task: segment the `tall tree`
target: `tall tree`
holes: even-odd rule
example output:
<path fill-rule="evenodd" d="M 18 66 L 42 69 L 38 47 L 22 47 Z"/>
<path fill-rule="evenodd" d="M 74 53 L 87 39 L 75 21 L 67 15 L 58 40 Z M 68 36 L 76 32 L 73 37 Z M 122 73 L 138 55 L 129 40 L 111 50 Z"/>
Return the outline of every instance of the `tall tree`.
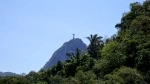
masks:
<path fill-rule="evenodd" d="M 74 63 L 78 66 L 80 64 L 80 60 L 81 50 L 77 48 L 75 52 L 76 53 L 72 52 L 66 53 L 66 55 L 70 57 L 69 61 L 70 59 L 70 62 Z"/>
<path fill-rule="evenodd" d="M 102 49 L 103 45 L 104 47 L 104 42 L 102 40 L 103 37 L 102 36 L 98 36 L 98 34 L 92 35 L 91 33 L 90 37 L 87 37 L 87 38 L 90 42 L 90 43 L 88 47 L 88 53 L 89 53 L 91 57 L 95 58 L 99 58 L 100 54 L 97 53 Z"/>
<path fill-rule="evenodd" d="M 67 62 L 64 67 L 65 69 L 66 76 L 71 76 L 69 75 L 74 76 L 75 75 L 77 66 L 81 65 L 80 64 L 81 58 L 81 50 L 80 50 L 77 48 L 75 52 L 76 53 L 72 52 L 66 53 L 66 55 L 70 57 L 69 61 L 68 59 Z"/>

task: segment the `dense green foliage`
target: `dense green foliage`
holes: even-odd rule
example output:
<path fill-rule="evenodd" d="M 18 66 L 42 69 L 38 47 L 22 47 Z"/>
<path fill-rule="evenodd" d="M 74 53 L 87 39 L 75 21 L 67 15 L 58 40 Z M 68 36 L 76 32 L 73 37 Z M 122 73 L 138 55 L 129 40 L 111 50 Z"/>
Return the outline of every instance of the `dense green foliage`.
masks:
<path fill-rule="evenodd" d="M 142 4 L 138 2 L 132 3 L 130 5 L 130 11 L 126 13 L 124 13 L 121 19 L 121 22 L 117 24 L 115 26 L 118 30 L 117 34 L 116 34 L 111 37 L 106 39 L 106 41 L 103 41 L 101 36 L 96 35 L 91 35 L 87 38 L 90 42 L 89 47 L 88 45 L 87 53 L 83 53 L 78 49 L 77 48 L 76 52 L 70 52 L 66 55 L 70 57 L 70 59 L 63 63 L 59 61 L 58 62 L 56 66 L 54 66 L 47 70 L 42 70 L 42 69 L 38 72 L 31 71 L 30 73 L 25 76 L 15 77 L 1 77 L 0 80 L 0 84 L 150 84 L 150 1 L 148 0 L 143 3 Z"/>

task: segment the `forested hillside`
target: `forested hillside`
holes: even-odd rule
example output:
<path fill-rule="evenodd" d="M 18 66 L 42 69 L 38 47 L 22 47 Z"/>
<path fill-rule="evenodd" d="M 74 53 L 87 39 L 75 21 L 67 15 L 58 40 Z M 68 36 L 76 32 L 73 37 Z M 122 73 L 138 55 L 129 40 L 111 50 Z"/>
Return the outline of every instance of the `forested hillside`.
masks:
<path fill-rule="evenodd" d="M 136 2 L 130 4 L 130 11 L 123 14 L 123 15 L 120 22 L 115 25 L 115 26 L 118 30 L 117 34 L 115 34 L 109 38 L 108 38 L 104 41 L 101 36 L 97 36 L 99 34 L 91 35 L 86 39 L 91 43 L 88 46 L 87 53 L 81 54 L 79 49 L 76 49 L 76 52 L 72 53 L 66 53 L 66 55 L 70 57 L 70 59 L 63 63 L 59 61 L 56 66 L 54 66 L 51 68 L 45 71 L 46 70 L 41 70 L 38 72 L 31 71 L 30 73 L 25 76 L 19 77 L 21 76 L 15 77 L 1 77 L 0 80 L 0 84 L 150 84 L 150 1 L 146 0 L 144 3 L 140 3 Z"/>
<path fill-rule="evenodd" d="M 65 62 L 65 60 L 69 59 L 69 57 L 65 55 L 67 54 L 65 53 L 71 52 L 75 52 L 76 48 L 78 48 L 84 52 L 86 52 L 87 47 L 86 44 L 84 44 L 82 40 L 78 38 L 76 38 L 69 40 L 69 41 L 64 43 L 60 48 L 57 48 L 59 49 L 55 51 L 49 60 L 44 66 L 42 69 L 47 70 L 47 69 L 52 67 L 52 66 L 57 64 L 58 61 Z"/>

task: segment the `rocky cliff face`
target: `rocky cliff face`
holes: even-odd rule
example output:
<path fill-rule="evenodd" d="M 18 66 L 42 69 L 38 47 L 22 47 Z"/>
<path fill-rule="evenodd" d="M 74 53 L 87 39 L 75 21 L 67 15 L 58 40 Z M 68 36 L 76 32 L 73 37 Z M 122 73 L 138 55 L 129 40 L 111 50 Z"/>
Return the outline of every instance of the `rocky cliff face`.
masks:
<path fill-rule="evenodd" d="M 82 42 L 84 41 L 80 40 L 82 39 L 76 38 L 74 39 L 73 39 L 69 41 L 64 43 L 59 49 L 55 51 L 49 60 L 44 66 L 43 69 L 47 69 L 53 66 L 54 65 L 56 65 L 58 61 L 64 62 L 65 60 L 69 59 L 67 55 L 66 57 L 66 53 L 71 52 L 69 51 L 75 52 L 76 48 L 78 48 L 82 51 L 86 51 L 87 48 L 85 43 Z"/>

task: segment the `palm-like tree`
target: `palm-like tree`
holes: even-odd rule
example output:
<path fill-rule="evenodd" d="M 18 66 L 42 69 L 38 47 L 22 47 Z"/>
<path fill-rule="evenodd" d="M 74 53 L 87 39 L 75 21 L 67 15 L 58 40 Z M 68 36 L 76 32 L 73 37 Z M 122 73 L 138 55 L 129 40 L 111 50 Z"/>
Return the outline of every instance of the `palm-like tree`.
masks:
<path fill-rule="evenodd" d="M 77 48 L 75 53 L 73 52 L 66 53 L 66 55 L 70 57 L 70 59 L 66 61 L 77 64 L 78 66 L 80 62 L 80 60 L 81 50 Z"/>
<path fill-rule="evenodd" d="M 81 51 L 77 48 L 75 53 L 73 52 L 66 53 L 66 55 L 70 57 L 70 59 L 65 62 L 67 62 L 64 67 L 65 67 L 65 72 L 66 76 L 74 76 L 75 75 L 77 66 L 81 65 L 80 64 L 80 59 Z"/>
<path fill-rule="evenodd" d="M 102 40 L 103 37 L 102 36 L 98 36 L 98 34 L 92 35 L 91 33 L 90 37 L 86 37 L 90 42 L 89 46 L 88 47 L 88 53 L 89 53 L 91 57 L 96 58 L 98 58 L 98 52 L 101 48 L 102 49 L 104 42 Z"/>

